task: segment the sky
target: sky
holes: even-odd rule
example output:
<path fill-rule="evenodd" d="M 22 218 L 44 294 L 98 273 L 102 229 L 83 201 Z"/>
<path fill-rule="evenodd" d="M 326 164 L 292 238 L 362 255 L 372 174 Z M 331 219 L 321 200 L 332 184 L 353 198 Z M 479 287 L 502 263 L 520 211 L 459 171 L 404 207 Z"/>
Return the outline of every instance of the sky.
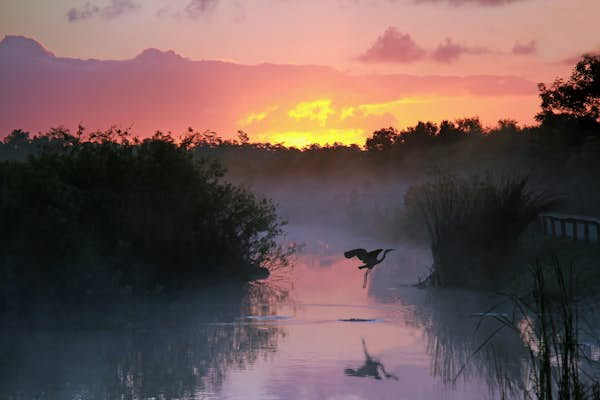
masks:
<path fill-rule="evenodd" d="M 205 128 L 225 130 L 223 137 L 243 128 L 254 139 L 288 142 L 331 141 L 338 137 L 343 142 L 361 142 L 379 123 L 404 127 L 420 119 L 436 121 L 478 115 L 488 126 L 503 118 L 513 118 L 523 124 L 532 123 L 539 106 L 536 82 L 549 82 L 558 76 L 567 77 L 581 53 L 600 51 L 600 0 L 225 0 L 20 0 L 0 2 L 0 35 L 19 35 L 34 39 L 57 56 L 83 59 L 130 60 L 147 48 L 170 50 L 191 60 L 219 60 L 245 65 L 277 64 L 327 66 L 346 77 L 369 77 L 385 75 L 404 75 L 424 80 L 440 77 L 468 77 L 485 76 L 518 78 L 528 82 L 527 89 L 518 93 L 472 94 L 459 89 L 442 95 L 425 90 L 379 96 L 375 102 L 355 96 L 353 100 L 340 101 L 336 93 L 314 91 L 306 98 L 288 98 L 286 91 L 275 90 L 266 85 L 260 90 L 271 94 L 270 99 L 259 102 L 248 101 L 246 110 L 240 109 L 239 114 Z M 383 104 L 380 121 L 359 122 L 352 126 L 342 122 L 370 104 Z M 380 86 L 364 86 L 364 92 L 386 91 Z M 110 124 L 111 115 L 106 115 L 106 125 Z"/>

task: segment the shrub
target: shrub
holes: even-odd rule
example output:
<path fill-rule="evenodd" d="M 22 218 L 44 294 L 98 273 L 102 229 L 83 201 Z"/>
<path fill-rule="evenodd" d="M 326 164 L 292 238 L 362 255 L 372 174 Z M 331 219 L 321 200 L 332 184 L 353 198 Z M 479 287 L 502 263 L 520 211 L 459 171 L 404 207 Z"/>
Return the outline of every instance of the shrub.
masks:
<path fill-rule="evenodd" d="M 0 234 L 0 262 L 5 273 L 20 287 L 46 287 L 55 292 L 76 293 L 123 288 L 143 291 L 217 279 L 248 279 L 261 270 L 259 266 L 284 255 L 275 241 L 283 225 L 270 201 L 258 198 L 246 189 L 222 182 L 223 170 L 220 165 L 193 158 L 187 141 L 177 144 L 170 135 L 157 134 L 140 142 L 119 131 L 88 135 L 73 135 L 63 130 L 54 130 L 36 140 L 40 148 L 24 162 L 7 161 L 0 163 L 0 216 L 3 228 Z"/>

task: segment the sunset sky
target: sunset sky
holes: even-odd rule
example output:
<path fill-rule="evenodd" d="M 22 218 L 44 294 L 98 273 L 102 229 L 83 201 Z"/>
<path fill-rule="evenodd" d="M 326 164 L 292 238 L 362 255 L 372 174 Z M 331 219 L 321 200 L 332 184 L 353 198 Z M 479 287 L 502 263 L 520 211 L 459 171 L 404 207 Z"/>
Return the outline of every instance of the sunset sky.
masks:
<path fill-rule="evenodd" d="M 548 82 L 559 76 L 567 77 L 581 53 L 600 51 L 600 1 L 594 0 L 163 0 L 20 0 L 0 2 L 0 36 L 16 35 L 34 39 L 57 57 L 108 60 L 132 60 L 146 48 L 170 50 L 190 60 L 218 60 L 236 64 L 256 66 L 257 73 L 273 64 L 330 67 L 331 72 L 294 79 L 292 74 L 272 87 L 267 79 L 259 79 L 251 89 L 242 81 L 222 83 L 243 88 L 238 91 L 220 89 L 218 84 L 208 86 L 200 81 L 176 82 L 173 87 L 199 85 L 199 96 L 209 97 L 218 92 L 222 99 L 199 103 L 193 112 L 172 113 L 162 119 L 156 113 L 161 105 L 147 100 L 144 110 L 125 122 L 123 115 L 103 110 L 88 118 L 83 108 L 78 116 L 65 113 L 64 121 L 39 118 L 35 124 L 12 116 L 30 114 L 25 103 L 11 106 L 9 115 L 7 105 L 11 96 L 0 97 L 0 119 L 10 117 L 11 126 L 0 126 L 4 130 L 20 127 L 41 131 L 59 123 L 69 127 L 82 121 L 92 128 L 105 128 L 114 124 L 131 124 L 145 131 L 156 129 L 179 131 L 190 125 L 200 130 L 212 129 L 229 138 L 239 129 L 247 131 L 252 139 L 303 145 L 309 142 L 362 142 L 374 129 L 391 125 L 401 128 L 421 120 L 438 121 L 478 115 L 487 126 L 502 118 L 513 118 L 524 124 L 531 123 L 539 107 L 536 82 Z M 7 81 L 10 69 L 3 69 Z"/>

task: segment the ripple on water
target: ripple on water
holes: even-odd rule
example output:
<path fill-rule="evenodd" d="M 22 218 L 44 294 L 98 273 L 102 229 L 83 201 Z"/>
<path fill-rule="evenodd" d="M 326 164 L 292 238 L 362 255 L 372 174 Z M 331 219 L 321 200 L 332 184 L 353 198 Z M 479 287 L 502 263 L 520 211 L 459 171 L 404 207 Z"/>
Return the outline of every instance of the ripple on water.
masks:
<path fill-rule="evenodd" d="M 246 319 L 260 321 L 272 321 L 289 320 L 293 318 L 290 316 L 269 315 L 263 316 L 255 315 L 245 316 Z"/>

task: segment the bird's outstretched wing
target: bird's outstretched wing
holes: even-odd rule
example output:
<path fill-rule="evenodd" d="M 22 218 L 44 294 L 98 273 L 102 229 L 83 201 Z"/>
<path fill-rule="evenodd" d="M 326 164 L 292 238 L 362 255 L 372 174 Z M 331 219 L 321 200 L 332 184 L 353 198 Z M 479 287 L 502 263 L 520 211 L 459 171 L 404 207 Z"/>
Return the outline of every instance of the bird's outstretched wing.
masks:
<path fill-rule="evenodd" d="M 369 252 L 367 250 L 360 248 L 357 249 L 349 250 L 344 253 L 345 257 L 348 258 L 356 257 L 360 260 L 366 264 L 370 262 L 374 259 L 376 259 L 377 255 L 383 250 L 379 249 Z"/>
<path fill-rule="evenodd" d="M 367 250 L 360 248 L 351 250 L 345 252 L 344 255 L 347 258 L 351 258 L 356 257 L 360 259 L 361 261 L 366 262 L 363 260 L 365 260 L 368 255 L 368 254 Z"/>
<path fill-rule="evenodd" d="M 369 257 L 371 257 L 376 260 L 379 255 L 383 250 L 384 249 L 377 249 L 368 253 Z"/>

